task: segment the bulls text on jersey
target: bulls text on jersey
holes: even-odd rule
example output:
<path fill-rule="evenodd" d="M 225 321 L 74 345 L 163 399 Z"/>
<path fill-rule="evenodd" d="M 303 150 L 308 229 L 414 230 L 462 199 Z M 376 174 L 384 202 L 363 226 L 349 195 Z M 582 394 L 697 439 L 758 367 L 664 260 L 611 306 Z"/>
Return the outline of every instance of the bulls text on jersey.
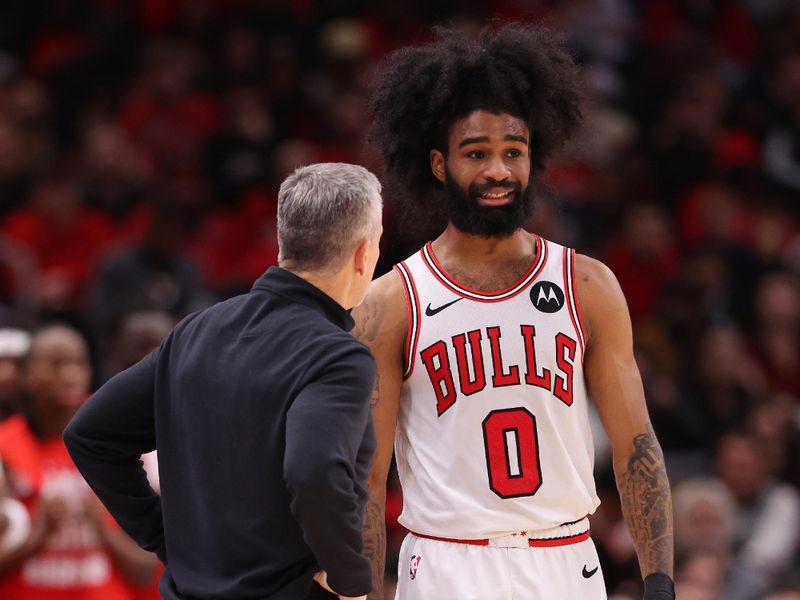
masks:
<path fill-rule="evenodd" d="M 438 340 L 421 351 L 420 358 L 425 366 L 436 397 L 438 415 L 442 416 L 456 402 L 459 392 L 466 397 L 479 392 L 489 385 L 495 388 L 522 385 L 528 385 L 545 389 L 569 407 L 573 402 L 573 377 L 575 360 L 578 343 L 566 334 L 560 332 L 550 341 L 537 339 L 535 325 L 521 324 L 519 332 L 503 332 L 499 326 L 491 326 L 454 335 L 449 341 L 454 351 L 456 366 L 450 364 L 448 342 Z M 511 342 L 521 345 L 526 364 L 504 364 L 500 341 L 508 333 Z M 537 364 L 536 354 L 537 344 L 550 343 L 555 345 L 555 358 L 558 371 L 554 372 Z M 491 356 L 491 378 L 487 380 L 487 370 L 484 360 L 483 346 L 488 342 Z M 457 391 L 454 375 L 457 371 L 459 386 Z"/>

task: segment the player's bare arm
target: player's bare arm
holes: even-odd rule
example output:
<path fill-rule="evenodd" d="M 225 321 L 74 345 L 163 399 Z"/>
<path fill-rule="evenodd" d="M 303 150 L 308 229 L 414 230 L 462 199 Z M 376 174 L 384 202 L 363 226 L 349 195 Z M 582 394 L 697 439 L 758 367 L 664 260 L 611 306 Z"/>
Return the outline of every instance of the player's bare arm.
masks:
<path fill-rule="evenodd" d="M 631 322 L 623 294 L 613 273 L 601 263 L 585 256 L 576 256 L 576 273 L 579 301 L 588 339 L 585 361 L 585 371 L 587 386 L 613 448 L 615 474 L 625 519 L 635 544 L 642 576 L 659 573 L 673 577 L 673 532 L 671 494 L 662 452 L 649 421 L 641 378 L 634 358 Z"/>
<path fill-rule="evenodd" d="M 385 511 L 387 477 L 391 462 L 402 378 L 402 356 L 407 324 L 407 312 L 402 284 L 397 274 L 392 271 L 373 282 L 365 299 L 352 313 L 356 323 L 354 333 L 357 338 L 369 347 L 377 363 L 377 377 L 372 399 L 372 406 L 377 442 L 377 449 L 373 460 L 368 484 L 369 496 L 365 512 L 363 553 L 370 559 L 372 566 L 373 591 L 368 597 L 373 600 L 383 599 L 383 579 L 385 566 L 386 544 Z"/>

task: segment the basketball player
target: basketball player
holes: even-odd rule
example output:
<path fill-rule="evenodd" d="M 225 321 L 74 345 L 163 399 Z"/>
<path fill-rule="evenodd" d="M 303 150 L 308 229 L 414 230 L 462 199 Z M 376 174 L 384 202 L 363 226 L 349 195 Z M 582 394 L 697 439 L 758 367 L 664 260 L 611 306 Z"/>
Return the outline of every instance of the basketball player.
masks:
<path fill-rule="evenodd" d="M 593 479 L 593 449 L 588 416 L 591 398 L 613 446 L 616 477 L 626 520 L 636 546 L 647 600 L 674 598 L 671 498 L 662 452 L 651 427 L 633 354 L 631 324 L 625 300 L 614 275 L 603 264 L 522 229 L 533 208 L 535 172 L 580 124 L 577 70 L 557 38 L 547 31 L 509 24 L 495 33 L 484 31 L 478 40 L 443 30 L 433 45 L 402 49 L 393 55 L 380 76 L 372 105 L 375 122 L 371 136 L 385 159 L 388 188 L 416 222 L 442 222 L 438 237 L 374 282 L 365 302 L 355 311 L 356 333 L 377 358 L 379 377 L 373 399 L 378 448 L 372 468 L 364 544 L 373 561 L 373 598 L 381 598 L 385 542 L 384 515 L 386 480 L 394 446 L 404 500 L 400 523 L 412 532 L 404 539 L 399 560 L 398 600 L 595 600 L 607 597 L 587 518 L 599 504 Z"/>

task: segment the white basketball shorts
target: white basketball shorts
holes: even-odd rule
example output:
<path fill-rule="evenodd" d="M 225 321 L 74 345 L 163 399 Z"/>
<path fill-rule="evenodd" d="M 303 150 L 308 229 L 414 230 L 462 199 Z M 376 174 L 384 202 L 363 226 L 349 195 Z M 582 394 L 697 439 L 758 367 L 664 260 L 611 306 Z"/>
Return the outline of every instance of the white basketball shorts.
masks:
<path fill-rule="evenodd" d="M 607 595 L 596 549 L 588 533 L 588 519 L 576 523 L 538 532 L 520 532 L 501 538 L 486 540 L 449 540 L 409 533 L 403 541 L 398 562 L 398 582 L 395 600 L 606 600 Z"/>

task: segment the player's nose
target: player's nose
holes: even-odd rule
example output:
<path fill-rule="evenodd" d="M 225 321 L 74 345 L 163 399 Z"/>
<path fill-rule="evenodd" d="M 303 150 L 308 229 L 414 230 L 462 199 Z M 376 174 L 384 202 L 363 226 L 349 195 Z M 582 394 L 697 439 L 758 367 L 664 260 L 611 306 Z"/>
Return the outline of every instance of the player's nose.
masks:
<path fill-rule="evenodd" d="M 487 180 L 499 182 L 507 179 L 511 174 L 510 169 L 501 156 L 494 156 L 485 162 L 485 165 L 483 175 Z"/>

